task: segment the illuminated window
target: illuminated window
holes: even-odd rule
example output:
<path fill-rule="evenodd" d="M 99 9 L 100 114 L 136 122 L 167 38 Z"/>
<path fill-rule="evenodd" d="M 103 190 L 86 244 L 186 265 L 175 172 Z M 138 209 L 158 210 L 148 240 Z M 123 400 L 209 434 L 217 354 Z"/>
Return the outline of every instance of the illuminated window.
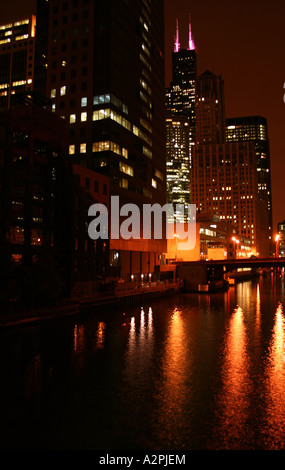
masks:
<path fill-rule="evenodd" d="M 20 80 L 22 81 L 17 81 L 13 82 L 13 84 L 11 85 L 16 86 L 21 86 L 26 84 L 26 80 Z"/>
<path fill-rule="evenodd" d="M 14 263 L 21 263 L 22 261 L 22 254 L 12 254 L 11 257 L 11 261 Z"/>
<path fill-rule="evenodd" d="M 66 86 L 62 86 L 60 89 L 60 95 L 63 96 L 66 94 Z"/>
<path fill-rule="evenodd" d="M 75 123 L 76 121 L 76 114 L 71 114 L 70 117 L 70 123 Z"/>
<path fill-rule="evenodd" d="M 106 109 L 102 109 L 98 111 L 94 111 L 93 114 L 93 119 L 94 121 L 99 120 L 106 119 L 110 117 L 110 109 L 108 108 Z"/>
<path fill-rule="evenodd" d="M 124 148 L 122 148 L 122 156 L 127 159 L 128 159 L 128 150 Z"/>
<path fill-rule="evenodd" d="M 155 179 L 152 179 L 152 187 L 155 187 L 153 188 L 157 189 L 157 183 Z"/>
<path fill-rule="evenodd" d="M 128 189 L 128 180 L 124 178 L 123 178 L 121 179 L 120 180 L 119 185 L 121 188 Z"/>
<path fill-rule="evenodd" d="M 163 177 L 162 171 L 161 173 L 160 171 L 156 169 L 155 172 L 155 176 L 161 180 L 163 181 L 164 178 Z"/>
<path fill-rule="evenodd" d="M 23 227 L 15 226 L 11 226 L 10 229 L 10 243 L 15 244 L 23 244 L 25 240 L 24 232 L 24 228 Z"/>
<path fill-rule="evenodd" d="M 75 154 L 75 145 L 70 145 L 69 148 L 69 155 L 71 155 Z"/>
<path fill-rule="evenodd" d="M 87 112 L 82 112 L 81 115 L 81 120 L 82 122 L 87 121 Z"/>
<path fill-rule="evenodd" d="M 81 97 L 81 106 L 83 107 L 87 106 L 87 97 L 83 97 L 82 99 Z"/>
<path fill-rule="evenodd" d="M 103 141 L 94 143 L 93 144 L 92 148 L 93 152 L 97 152 L 106 151 L 110 149 L 110 142 L 108 141 Z"/>
<path fill-rule="evenodd" d="M 86 153 L 86 143 L 82 143 L 81 145 L 80 143 L 80 153 Z"/>
<path fill-rule="evenodd" d="M 143 146 L 143 154 L 147 156 L 148 158 L 152 159 L 152 151 L 147 148 L 148 147 Z"/>
<path fill-rule="evenodd" d="M 21 26 L 27 24 L 29 24 L 29 19 L 25 19 L 25 20 L 18 21 L 14 23 L 14 26 Z M 9 25 L 9 26 L 13 26 L 11 25 L 13 24 Z"/>
<path fill-rule="evenodd" d="M 23 34 L 25 35 L 15 36 L 15 40 L 19 40 L 26 39 L 30 36 L 27 34 Z"/>
<path fill-rule="evenodd" d="M 56 96 L 56 89 L 52 89 L 51 92 L 50 96 L 52 97 L 50 98 L 55 98 Z"/>
<path fill-rule="evenodd" d="M 119 165 L 120 171 L 130 176 L 133 176 L 133 168 L 131 166 L 124 164 L 126 163 L 119 162 Z"/>

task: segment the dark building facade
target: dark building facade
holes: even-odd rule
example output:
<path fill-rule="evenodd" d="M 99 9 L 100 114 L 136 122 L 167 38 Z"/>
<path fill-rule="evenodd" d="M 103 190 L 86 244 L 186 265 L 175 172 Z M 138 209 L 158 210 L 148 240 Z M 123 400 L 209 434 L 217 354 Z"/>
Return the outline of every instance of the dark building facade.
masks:
<path fill-rule="evenodd" d="M 200 144 L 224 143 L 225 139 L 225 115 L 224 92 L 224 82 L 221 76 L 218 76 L 209 71 L 205 71 L 197 80 L 196 95 L 196 143 Z"/>
<path fill-rule="evenodd" d="M 64 122 L 46 110 L 30 103 L 16 108 L 0 115 L 1 138 L 0 143 L 0 164 L 1 168 L 0 189 L 1 197 L 0 216 L 1 224 L 0 228 L 1 276 L 3 276 L 1 284 L 1 297 L 16 301 L 30 301 L 38 297 L 44 300 L 67 294 L 69 289 L 70 229 L 69 199 L 65 184 L 67 172 L 66 163 L 66 146 Z M 5 284 L 8 289 L 3 291 Z"/>
<path fill-rule="evenodd" d="M 88 230 L 88 209 L 93 204 L 103 204 L 109 209 L 110 189 L 110 178 L 102 175 L 77 164 L 72 164 L 73 184 L 72 183 L 73 195 L 73 221 L 72 238 L 73 242 L 71 259 L 72 263 L 73 282 L 72 283 L 73 293 L 80 290 L 79 284 L 88 281 L 97 281 L 108 276 L 116 275 L 116 272 L 112 272 L 112 268 L 109 264 L 109 240 L 93 240 L 87 236 Z"/>
<path fill-rule="evenodd" d="M 41 93 L 44 87 L 47 97 L 52 100 L 52 111 L 66 121 L 68 132 L 68 151 L 70 160 L 74 163 L 110 177 L 110 195 L 119 195 L 121 204 L 132 202 L 140 206 L 144 203 L 166 203 L 165 142 L 164 61 L 163 1 L 136 0 L 128 3 L 122 0 L 95 1 L 79 0 L 68 2 L 61 0 L 37 1 L 37 14 L 41 27 L 37 32 L 36 43 L 36 64 L 35 89 Z M 160 253 L 165 252 L 165 242 L 157 240 L 143 240 L 139 245 L 133 240 L 111 240 L 110 259 L 116 255 L 122 276 L 129 276 L 134 268 L 140 273 L 147 272 L 159 263 Z M 132 257 L 140 259 L 139 263 L 132 262 Z"/>
<path fill-rule="evenodd" d="M 6 300 L 22 304 L 41 299 L 43 303 L 56 298 L 73 296 L 80 282 L 91 282 L 113 274 L 109 262 L 109 240 L 94 240 L 88 237 L 88 208 L 96 202 L 109 206 L 109 178 L 79 165 L 72 164 L 67 157 L 67 132 L 65 121 L 37 104 L 27 100 L 26 104 L 20 106 L 0 115 L 0 164 L 1 168 L 0 189 L 1 202 L 0 209 L 0 255 L 1 273 L 4 277 L 1 287 L 5 286 L 5 279 L 9 279 Z M 99 286 L 92 285 L 93 293 Z M 0 302 L 5 294 L 1 291 Z"/>
<path fill-rule="evenodd" d="M 29 18 L 23 19 L 9 23 L 0 26 L 0 111 L 5 111 L 17 104 L 18 95 L 24 94 L 29 91 L 33 90 L 34 68 L 35 44 L 35 37 L 36 19 L 34 15 Z"/>

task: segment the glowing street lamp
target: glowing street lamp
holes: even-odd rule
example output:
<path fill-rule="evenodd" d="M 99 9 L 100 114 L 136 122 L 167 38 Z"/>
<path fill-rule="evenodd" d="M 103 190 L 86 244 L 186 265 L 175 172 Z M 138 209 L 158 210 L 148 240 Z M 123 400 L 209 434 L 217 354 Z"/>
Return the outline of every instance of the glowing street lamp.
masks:
<path fill-rule="evenodd" d="M 238 258 L 239 256 L 239 247 L 238 246 L 240 242 L 241 241 L 237 239 L 236 241 L 237 249 L 236 257 Z"/>
<path fill-rule="evenodd" d="M 178 249 L 178 240 L 179 236 L 178 234 L 174 234 L 174 237 L 176 241 L 176 246 L 175 244 L 176 248 L 175 258 L 177 261 Z"/>
<path fill-rule="evenodd" d="M 279 244 L 280 236 L 278 233 L 275 238 L 276 245 L 276 249 L 275 256 L 277 258 L 279 258 Z"/>
<path fill-rule="evenodd" d="M 232 240 L 234 243 L 234 255 L 236 259 L 237 255 L 237 250 L 236 252 L 237 248 L 237 244 L 241 243 L 240 242 L 237 238 L 233 236 L 232 239 Z"/>

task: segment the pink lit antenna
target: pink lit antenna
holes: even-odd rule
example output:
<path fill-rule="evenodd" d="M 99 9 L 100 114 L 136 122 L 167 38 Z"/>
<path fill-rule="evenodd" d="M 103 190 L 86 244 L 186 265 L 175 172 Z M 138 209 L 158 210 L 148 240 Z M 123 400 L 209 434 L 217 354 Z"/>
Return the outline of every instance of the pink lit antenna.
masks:
<path fill-rule="evenodd" d="M 179 52 L 180 48 L 179 37 L 179 32 L 178 19 L 176 19 L 176 34 L 174 44 L 174 52 Z"/>
<path fill-rule="evenodd" d="M 189 14 L 189 35 L 188 50 L 195 50 L 195 46 L 194 39 L 192 35 L 191 21 L 191 17 Z"/>

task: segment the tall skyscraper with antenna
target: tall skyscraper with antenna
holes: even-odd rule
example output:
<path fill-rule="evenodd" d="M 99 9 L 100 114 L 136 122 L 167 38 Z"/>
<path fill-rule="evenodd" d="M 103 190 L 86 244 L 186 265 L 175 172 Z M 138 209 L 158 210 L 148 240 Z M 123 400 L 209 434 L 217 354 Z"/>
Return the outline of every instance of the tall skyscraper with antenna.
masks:
<path fill-rule="evenodd" d="M 176 33 L 174 41 L 174 50 L 172 54 L 172 80 L 169 87 L 166 92 L 166 106 L 167 114 L 177 114 L 187 116 L 189 117 L 191 126 L 195 127 L 195 91 L 197 72 L 197 58 L 194 40 L 192 33 L 191 23 L 189 20 L 189 35 L 187 48 L 181 48 L 179 40 L 179 30 L 178 19 L 176 22 Z"/>
<path fill-rule="evenodd" d="M 189 17 L 189 28 L 188 43 L 186 48 L 182 48 L 180 44 L 178 19 L 176 22 L 176 32 L 174 38 L 174 50 L 172 54 L 172 81 L 166 91 L 166 130 L 167 134 L 166 138 L 167 142 L 167 182 L 168 202 L 172 204 L 190 204 L 190 179 L 191 157 L 193 147 L 195 143 L 195 100 L 197 69 L 196 51 L 192 31 L 191 22 Z M 175 211 L 175 219 L 179 222 L 185 222 L 189 219 L 186 214 L 185 218 Z"/>

